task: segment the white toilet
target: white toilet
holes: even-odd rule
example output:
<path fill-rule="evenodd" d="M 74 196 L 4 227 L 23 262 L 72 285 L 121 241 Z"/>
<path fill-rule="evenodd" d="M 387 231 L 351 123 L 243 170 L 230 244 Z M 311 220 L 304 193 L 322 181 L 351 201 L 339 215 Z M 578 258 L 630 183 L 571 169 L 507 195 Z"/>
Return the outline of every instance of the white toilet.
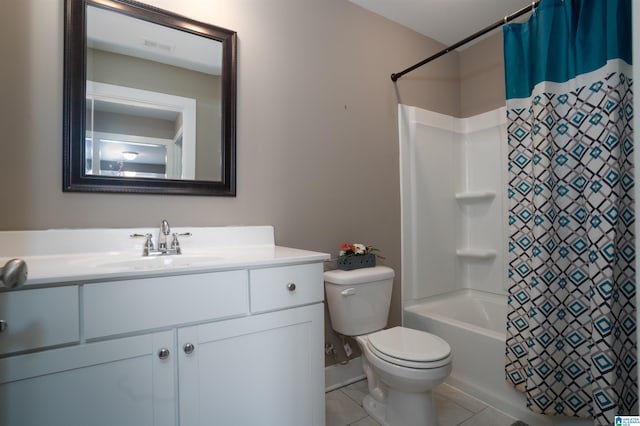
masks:
<path fill-rule="evenodd" d="M 451 349 L 446 341 L 430 333 L 402 327 L 385 329 L 390 305 L 394 273 L 393 269 L 381 266 L 348 271 L 338 270 L 324 272 L 324 276 L 328 307 L 333 329 L 340 334 L 354 337 L 361 349 L 363 368 L 368 380 L 369 394 L 363 399 L 363 405 L 369 415 L 385 426 L 431 426 L 436 424 L 432 395 L 433 388 L 444 381 L 451 371 Z"/>

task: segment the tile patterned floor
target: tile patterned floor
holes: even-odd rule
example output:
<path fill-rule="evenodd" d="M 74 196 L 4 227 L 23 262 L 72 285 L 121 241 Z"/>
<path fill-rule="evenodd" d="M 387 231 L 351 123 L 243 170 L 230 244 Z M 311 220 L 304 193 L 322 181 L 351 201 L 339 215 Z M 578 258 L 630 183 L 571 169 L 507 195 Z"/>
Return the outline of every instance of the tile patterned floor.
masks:
<path fill-rule="evenodd" d="M 446 384 L 442 384 L 435 389 L 434 396 L 437 418 L 437 426 L 511 426 L 516 420 L 470 396 Z M 362 407 L 361 401 L 367 393 L 367 384 L 366 380 L 326 393 L 326 426 L 380 426 L 377 422 L 368 416 Z"/>

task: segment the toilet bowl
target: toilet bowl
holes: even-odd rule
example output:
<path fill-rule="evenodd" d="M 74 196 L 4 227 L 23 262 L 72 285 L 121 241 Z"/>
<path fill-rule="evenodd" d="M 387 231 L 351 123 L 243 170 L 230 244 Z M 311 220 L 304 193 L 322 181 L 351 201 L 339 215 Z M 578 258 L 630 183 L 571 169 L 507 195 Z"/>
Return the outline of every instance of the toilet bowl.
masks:
<path fill-rule="evenodd" d="M 324 276 L 330 317 L 334 330 L 341 334 L 354 337 L 362 352 L 362 365 L 368 380 L 369 394 L 363 399 L 363 406 L 370 416 L 383 425 L 396 426 L 416 426 L 435 425 L 435 413 L 431 391 L 450 374 L 452 360 L 451 349 L 447 342 L 435 335 L 422 331 L 401 327 L 385 329 L 391 297 L 394 273 L 390 268 L 379 266 L 351 271 L 327 271 Z"/>

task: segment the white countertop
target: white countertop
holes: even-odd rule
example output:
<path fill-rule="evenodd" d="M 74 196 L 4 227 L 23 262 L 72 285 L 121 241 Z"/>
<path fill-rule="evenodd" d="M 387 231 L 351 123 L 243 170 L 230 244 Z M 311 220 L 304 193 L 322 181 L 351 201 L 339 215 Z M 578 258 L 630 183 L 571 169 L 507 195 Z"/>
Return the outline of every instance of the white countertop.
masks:
<path fill-rule="evenodd" d="M 23 287 L 42 286 L 53 284 L 80 284 L 88 282 L 159 276 L 200 273 L 242 268 L 249 268 L 324 261 L 330 258 L 329 254 L 278 246 L 274 244 L 273 228 L 269 226 L 250 226 L 246 227 L 182 227 L 171 230 L 179 233 L 190 232 L 192 237 L 180 236 L 181 255 L 142 256 L 143 239 L 130 238 L 131 233 L 152 233 L 154 243 L 157 247 L 158 229 L 94 229 L 31 231 L 10 231 L 0 232 L 0 267 L 11 258 L 24 258 L 28 268 L 28 278 Z"/>

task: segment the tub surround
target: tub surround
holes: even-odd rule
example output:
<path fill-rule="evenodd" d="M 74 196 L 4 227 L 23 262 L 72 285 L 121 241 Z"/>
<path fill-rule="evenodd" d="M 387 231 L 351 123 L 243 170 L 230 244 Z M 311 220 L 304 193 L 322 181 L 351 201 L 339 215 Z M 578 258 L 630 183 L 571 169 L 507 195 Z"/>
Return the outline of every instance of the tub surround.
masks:
<path fill-rule="evenodd" d="M 31 272 L 22 289 L 0 291 L 0 318 L 9 326 L 0 333 L 0 401 L 6 426 L 48 423 L 54 417 L 59 424 L 143 424 L 164 425 L 244 424 L 325 425 L 323 337 L 324 329 L 322 262 L 330 257 L 326 254 L 275 246 L 272 227 L 230 227 L 226 228 L 179 228 L 175 232 L 191 232 L 194 237 L 181 239 L 183 255 L 142 257 L 142 240 L 128 238 L 131 233 L 157 233 L 157 229 L 70 230 L 0 232 L 1 258 L 21 257 L 27 261 Z"/>
<path fill-rule="evenodd" d="M 507 282 L 507 167 L 506 110 L 501 108 L 471 117 L 460 119 L 400 104 L 399 108 L 402 198 L 403 325 L 433 333 L 450 343 L 453 359 L 453 367 L 447 383 L 514 417 L 536 425 L 586 425 L 583 419 L 541 416 L 527 410 L 525 396 L 507 384 L 504 379 Z"/>
<path fill-rule="evenodd" d="M 506 212 L 506 109 L 501 108 L 468 118 L 457 118 L 414 107 L 399 104 L 402 226 L 402 291 L 404 303 L 461 289 L 468 288 L 500 294 L 506 294 L 507 217 Z"/>

